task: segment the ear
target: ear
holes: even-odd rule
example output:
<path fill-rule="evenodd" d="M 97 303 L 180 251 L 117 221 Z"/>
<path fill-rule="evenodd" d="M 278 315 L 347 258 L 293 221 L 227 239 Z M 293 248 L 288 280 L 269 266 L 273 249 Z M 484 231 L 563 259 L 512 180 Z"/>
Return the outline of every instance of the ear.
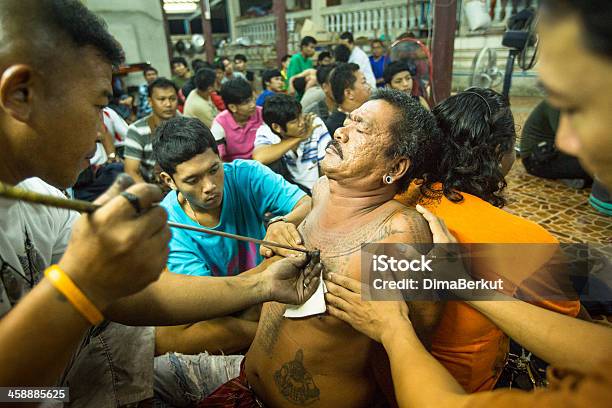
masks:
<path fill-rule="evenodd" d="M 402 178 L 407 172 L 410 166 L 410 160 L 407 158 L 402 157 L 402 158 L 397 159 L 391 170 L 388 174 L 396 181 Z"/>
<path fill-rule="evenodd" d="M 278 135 L 282 135 L 282 130 L 283 130 L 280 125 L 276 123 L 272 123 L 271 129 L 272 129 L 274 133 Z"/>
<path fill-rule="evenodd" d="M 166 172 L 162 171 L 161 173 L 160 171 L 160 177 L 166 185 L 172 189 L 172 190 L 177 191 L 178 189 L 172 177 Z"/>
<path fill-rule="evenodd" d="M 22 64 L 9 66 L 2 74 L 0 78 L 0 108 L 16 119 L 22 122 L 26 122 L 31 115 L 33 98 L 33 71 L 30 66 Z"/>
<path fill-rule="evenodd" d="M 345 101 L 346 100 L 353 100 L 354 98 L 354 93 L 352 89 L 348 88 L 344 90 Z"/>
<path fill-rule="evenodd" d="M 228 104 L 227 107 L 229 111 L 230 109 L 230 112 L 235 113 L 237 110 L 237 105 L 233 104 Z"/>

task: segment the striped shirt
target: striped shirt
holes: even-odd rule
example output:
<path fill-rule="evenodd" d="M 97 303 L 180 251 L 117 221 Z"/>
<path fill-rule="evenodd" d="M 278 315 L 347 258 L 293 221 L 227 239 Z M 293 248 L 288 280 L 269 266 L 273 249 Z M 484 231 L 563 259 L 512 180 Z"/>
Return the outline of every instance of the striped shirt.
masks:
<path fill-rule="evenodd" d="M 133 159 L 140 161 L 140 172 L 145 181 L 150 182 L 154 182 L 154 167 L 156 163 L 153 157 L 152 146 L 152 140 L 151 129 L 148 122 L 151 116 L 149 115 L 131 124 L 128 129 L 125 141 L 125 150 L 124 154 L 125 158 Z"/>
<path fill-rule="evenodd" d="M 312 190 L 312 188 L 319 177 L 318 163 L 325 157 L 325 150 L 331 139 L 330 135 L 323 121 L 319 118 L 315 118 L 312 126 L 317 126 L 313 131 L 310 137 L 299 144 L 296 150 L 289 150 L 283 156 L 289 171 L 296 182 Z M 281 142 L 281 138 L 271 130 L 268 125 L 262 124 L 257 131 L 254 145 L 256 149 L 259 146 L 277 144 Z"/>

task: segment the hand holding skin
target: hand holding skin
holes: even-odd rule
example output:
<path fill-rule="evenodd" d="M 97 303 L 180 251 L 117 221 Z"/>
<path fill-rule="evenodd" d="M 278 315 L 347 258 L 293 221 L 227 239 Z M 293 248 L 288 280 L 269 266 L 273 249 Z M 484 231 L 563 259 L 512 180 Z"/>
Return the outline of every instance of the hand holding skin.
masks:
<path fill-rule="evenodd" d="M 380 343 L 389 330 L 393 332 L 407 325 L 411 325 L 408 315 L 408 305 L 403 301 L 364 301 L 361 297 L 361 282 L 348 277 L 330 273 L 325 281 L 328 291 L 325 295 L 327 306 L 327 310 L 329 314 L 342 320 L 349 324 L 355 329 L 376 341 Z"/>
<path fill-rule="evenodd" d="M 275 301 L 287 304 L 302 304 L 312 296 L 316 290 L 319 284 L 320 276 L 323 266 L 318 259 L 313 259 L 309 260 L 307 255 L 303 253 L 299 255 L 286 258 L 276 262 L 258 275 L 260 282 L 264 285 L 268 300 Z"/>
<path fill-rule="evenodd" d="M 118 299 L 136 293 L 158 279 L 160 274 L 166 263 L 169 251 L 168 244 L 171 236 L 167 221 L 166 211 L 158 206 L 152 207 L 163 199 L 161 190 L 156 186 L 148 184 L 134 184 L 129 176 L 123 175 L 95 202 L 103 206 L 91 214 L 85 214 L 75 222 L 69 245 L 59 265 L 101 311 Z M 142 210 L 141 215 L 137 215 L 135 210 L 125 197 L 119 195 L 123 190 L 137 196 Z"/>

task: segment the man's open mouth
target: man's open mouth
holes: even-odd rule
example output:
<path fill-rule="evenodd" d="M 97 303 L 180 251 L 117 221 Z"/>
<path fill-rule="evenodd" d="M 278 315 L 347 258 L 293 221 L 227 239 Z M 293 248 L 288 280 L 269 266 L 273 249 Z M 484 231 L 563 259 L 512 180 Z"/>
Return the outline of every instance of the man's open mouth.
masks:
<path fill-rule="evenodd" d="M 331 150 L 342 159 L 343 159 L 343 154 L 341 148 L 339 144 L 336 140 L 333 140 L 329 142 L 326 148 L 326 152 L 329 148 Z"/>

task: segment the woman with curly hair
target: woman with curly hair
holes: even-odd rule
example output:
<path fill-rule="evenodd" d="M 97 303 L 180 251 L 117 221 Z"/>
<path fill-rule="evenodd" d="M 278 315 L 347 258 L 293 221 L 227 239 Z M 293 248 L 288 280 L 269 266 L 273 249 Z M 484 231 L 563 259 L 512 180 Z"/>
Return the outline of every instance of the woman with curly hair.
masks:
<path fill-rule="evenodd" d="M 464 198 L 461 193 L 468 193 L 490 203 L 496 207 L 502 208 L 506 203 L 501 191 L 506 187 L 505 176 L 510 170 L 515 160 L 514 146 L 516 138 L 514 119 L 507 99 L 492 89 L 471 88 L 451 97 L 434 107 L 433 111 L 439 127 L 445 136 L 444 154 L 439 167 L 439 181 L 442 185 L 444 196 L 454 203 L 460 203 Z"/>
<path fill-rule="evenodd" d="M 477 244 L 483 243 L 504 244 L 521 243 L 556 244 L 557 240 L 541 226 L 500 209 L 507 203 L 502 191 L 506 188 L 505 176 L 510 170 L 515 159 L 514 147 L 516 136 L 513 116 L 507 99 L 491 89 L 472 88 L 450 97 L 433 108 L 432 112 L 443 135 L 442 152 L 436 174 L 429 174 L 419 188 L 415 185 L 405 194 L 395 198 L 408 205 L 421 204 L 443 220 L 450 231 L 460 243 Z M 432 343 L 431 352 L 453 375 L 466 391 L 473 392 L 492 389 L 499 378 L 506 360 L 509 348 L 508 337 L 484 315 L 466 302 L 448 301 Z M 495 265 L 495 272 L 502 276 L 514 275 L 517 271 L 531 283 L 541 282 L 535 272 L 548 261 L 549 253 L 543 254 L 542 246 L 534 245 L 541 249 L 530 254 L 517 254 L 516 258 L 526 259 L 519 267 L 519 262 L 507 266 L 507 271 L 499 270 L 499 265 Z M 539 306 L 575 317 L 581 308 L 578 301 L 547 301 L 538 302 Z M 504 245 L 502 257 L 507 258 L 513 247 Z M 516 291 L 526 291 L 524 286 Z M 498 245 L 493 250 L 503 249 Z"/>

